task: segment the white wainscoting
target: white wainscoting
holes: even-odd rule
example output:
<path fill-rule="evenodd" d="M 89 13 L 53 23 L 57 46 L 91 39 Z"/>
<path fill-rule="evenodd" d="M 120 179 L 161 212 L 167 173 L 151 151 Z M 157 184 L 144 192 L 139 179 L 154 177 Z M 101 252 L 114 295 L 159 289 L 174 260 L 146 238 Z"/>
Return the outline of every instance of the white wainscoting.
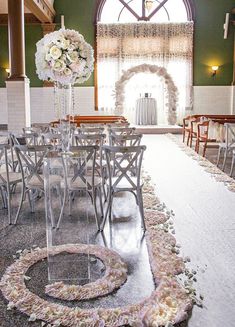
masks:
<path fill-rule="evenodd" d="M 56 116 L 54 108 L 54 88 L 50 87 L 45 87 L 43 88 L 31 88 L 31 105 L 32 123 L 37 122 L 42 123 L 55 120 Z M 88 115 L 94 114 L 94 87 L 74 87 L 75 109 L 75 114 Z"/>
<path fill-rule="evenodd" d="M 194 108 L 193 113 L 198 114 L 204 113 L 207 114 L 211 113 L 218 114 L 228 114 L 235 113 L 235 103 L 234 99 L 235 95 L 235 87 L 229 86 L 194 86 Z M 53 88 L 49 87 L 41 88 L 43 87 L 35 87 L 30 89 L 31 115 L 32 123 L 37 122 L 41 123 L 55 120 Z M 94 111 L 94 87 L 75 87 L 75 112 L 84 115 L 99 114 Z M 0 124 L 7 124 L 7 101 L 6 88 L 0 88 Z"/>
<path fill-rule="evenodd" d="M 51 87 L 34 87 L 30 89 L 31 118 L 32 123 L 38 122 L 42 123 L 55 120 L 56 118 L 54 107 L 54 89 Z M 74 87 L 75 105 L 75 113 L 78 113 L 84 115 L 88 114 L 89 115 L 95 114 L 94 109 L 94 87 Z M 0 124 L 7 124 L 8 120 L 7 109 L 7 95 L 6 88 L 0 88 Z"/>
<path fill-rule="evenodd" d="M 194 111 L 193 109 L 194 114 L 208 114 L 212 113 L 217 114 L 232 114 L 232 86 L 194 86 Z"/>
<path fill-rule="evenodd" d="M 0 88 L 0 124 L 7 124 L 8 120 L 7 107 L 7 95 L 6 88 Z"/>

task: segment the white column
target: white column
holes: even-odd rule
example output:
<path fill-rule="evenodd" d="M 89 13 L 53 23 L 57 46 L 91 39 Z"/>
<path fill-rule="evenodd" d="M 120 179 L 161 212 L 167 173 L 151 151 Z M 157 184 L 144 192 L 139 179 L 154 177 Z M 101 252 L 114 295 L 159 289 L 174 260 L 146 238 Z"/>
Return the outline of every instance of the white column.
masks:
<path fill-rule="evenodd" d="M 24 18 L 24 0 L 8 0 L 8 35 L 10 70 L 10 77 L 6 80 L 7 96 L 8 118 L 8 130 L 14 133 L 22 132 L 22 128 L 26 126 L 30 126 L 30 101 L 29 80 L 25 74 L 25 41 Z"/>
<path fill-rule="evenodd" d="M 28 78 L 26 78 L 22 81 L 6 81 L 7 94 L 8 114 L 8 131 L 15 133 L 21 133 L 23 127 L 30 127 L 31 123 L 30 106 L 30 90 L 29 86 L 30 82 Z"/>

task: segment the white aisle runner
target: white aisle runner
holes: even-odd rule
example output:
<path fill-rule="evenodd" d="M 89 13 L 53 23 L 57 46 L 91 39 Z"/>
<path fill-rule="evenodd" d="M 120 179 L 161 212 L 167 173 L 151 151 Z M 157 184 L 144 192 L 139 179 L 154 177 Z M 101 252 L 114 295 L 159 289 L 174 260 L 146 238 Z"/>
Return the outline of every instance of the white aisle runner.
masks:
<path fill-rule="evenodd" d="M 218 183 L 193 160 L 178 148 L 167 136 L 159 135 L 149 135 L 144 137 L 143 142 L 147 147 L 144 163 L 145 168 L 150 174 L 156 185 L 156 192 L 160 199 L 165 202 L 167 206 L 175 212 L 175 221 L 176 239 L 182 246 L 181 251 L 183 255 L 191 258 L 191 267 L 199 271 L 197 275 L 196 289 L 204 295 L 204 309 L 194 307 L 192 316 L 189 321 L 187 327 L 226 327 L 235 326 L 234 314 L 235 296 L 235 193 L 230 192 L 222 183 Z"/>

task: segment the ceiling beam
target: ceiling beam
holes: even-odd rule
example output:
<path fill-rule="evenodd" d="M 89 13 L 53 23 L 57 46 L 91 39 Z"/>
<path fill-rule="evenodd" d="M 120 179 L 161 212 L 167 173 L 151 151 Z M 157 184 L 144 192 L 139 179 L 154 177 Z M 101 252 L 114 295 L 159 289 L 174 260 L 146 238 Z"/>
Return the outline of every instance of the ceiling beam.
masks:
<path fill-rule="evenodd" d="M 51 23 L 55 20 L 54 19 L 56 13 L 52 5 L 46 0 L 24 0 L 24 3 L 27 8 L 35 15 L 40 22 L 45 23 Z"/>

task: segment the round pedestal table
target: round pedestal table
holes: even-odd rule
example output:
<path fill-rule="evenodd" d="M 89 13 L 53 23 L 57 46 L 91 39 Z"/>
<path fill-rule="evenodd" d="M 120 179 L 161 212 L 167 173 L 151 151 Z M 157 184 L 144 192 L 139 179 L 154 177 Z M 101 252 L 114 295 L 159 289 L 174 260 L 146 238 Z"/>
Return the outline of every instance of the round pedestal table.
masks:
<path fill-rule="evenodd" d="M 136 110 L 135 123 L 138 125 L 157 125 L 157 103 L 155 98 L 147 97 L 143 97 L 145 98 L 141 98 L 137 99 L 136 104 Z"/>

